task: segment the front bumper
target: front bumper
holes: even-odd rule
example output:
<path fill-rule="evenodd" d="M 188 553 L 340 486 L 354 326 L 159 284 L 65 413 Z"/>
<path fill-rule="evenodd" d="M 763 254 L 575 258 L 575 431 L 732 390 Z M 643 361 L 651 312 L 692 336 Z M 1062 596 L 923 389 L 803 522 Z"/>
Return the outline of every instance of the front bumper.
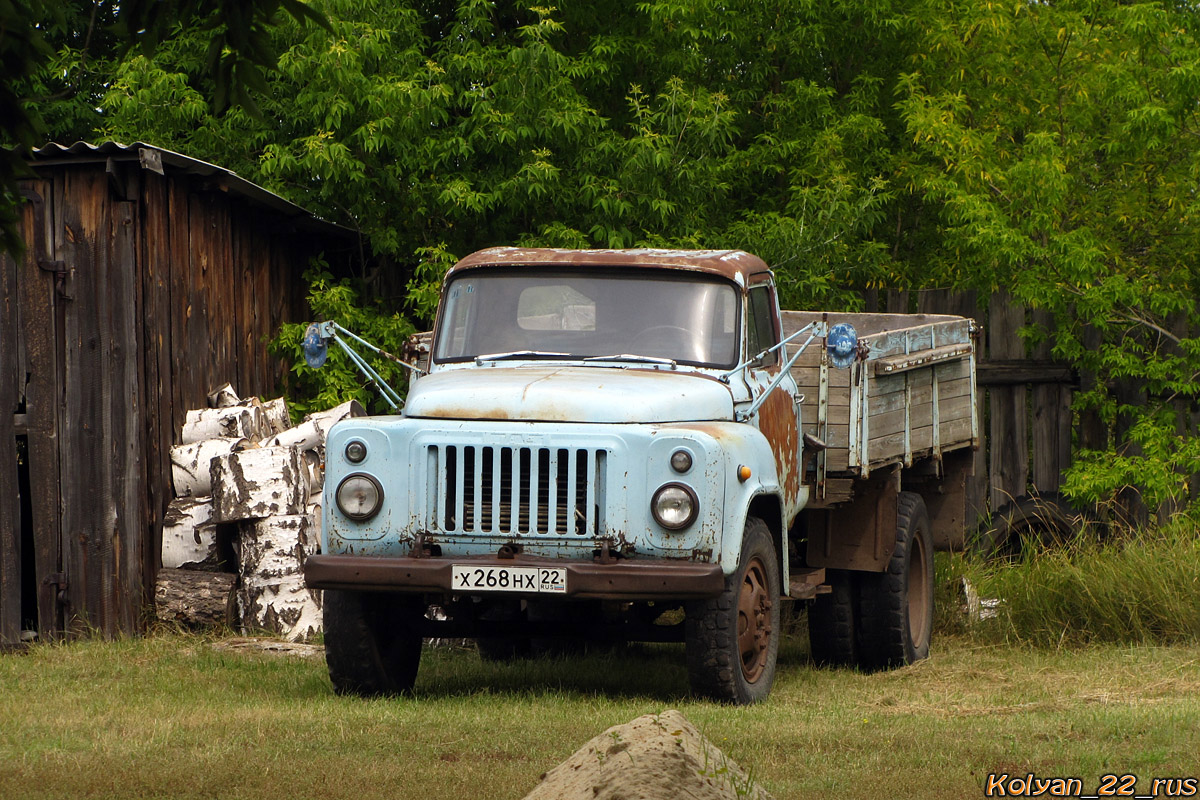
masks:
<path fill-rule="evenodd" d="M 582 599 L 640 600 L 691 600 L 717 596 L 724 590 L 724 575 L 719 564 L 654 560 L 640 561 L 624 560 L 609 564 L 516 556 L 502 559 L 494 555 L 470 557 L 382 557 L 325 554 L 311 556 L 305 561 L 304 576 L 309 588 L 322 589 L 424 593 L 454 593 L 451 578 L 453 565 L 554 567 L 567 572 L 567 592 L 559 597 Z"/>

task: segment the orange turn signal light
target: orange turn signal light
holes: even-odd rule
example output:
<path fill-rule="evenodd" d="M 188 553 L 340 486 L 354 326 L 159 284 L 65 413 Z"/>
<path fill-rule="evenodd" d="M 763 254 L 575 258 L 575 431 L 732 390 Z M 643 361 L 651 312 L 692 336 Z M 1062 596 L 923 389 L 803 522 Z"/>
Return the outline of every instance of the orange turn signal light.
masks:
<path fill-rule="evenodd" d="M 738 477 L 741 482 L 747 481 L 752 476 L 751 467 L 744 465 L 739 466 L 737 471 Z"/>

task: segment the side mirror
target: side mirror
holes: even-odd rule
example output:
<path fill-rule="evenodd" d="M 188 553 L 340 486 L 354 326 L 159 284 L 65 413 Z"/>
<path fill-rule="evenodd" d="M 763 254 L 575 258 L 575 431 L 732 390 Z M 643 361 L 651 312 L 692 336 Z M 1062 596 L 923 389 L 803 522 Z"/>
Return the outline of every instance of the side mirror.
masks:
<path fill-rule="evenodd" d="M 838 323 L 831 328 L 826 338 L 826 346 L 831 361 L 836 368 L 841 369 L 849 368 L 857 356 L 858 346 L 857 334 L 853 326 L 847 323 Z"/>

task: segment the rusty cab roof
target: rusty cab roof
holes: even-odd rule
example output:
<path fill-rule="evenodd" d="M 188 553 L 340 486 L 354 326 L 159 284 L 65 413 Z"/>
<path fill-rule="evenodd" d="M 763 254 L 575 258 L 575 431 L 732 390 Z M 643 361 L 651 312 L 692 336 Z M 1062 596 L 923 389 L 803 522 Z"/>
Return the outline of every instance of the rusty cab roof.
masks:
<path fill-rule="evenodd" d="M 746 288 L 752 275 L 768 271 L 767 265 L 758 257 L 740 250 L 688 250 L 642 249 L 613 250 L 609 249 L 581 250 L 538 248 L 495 247 L 478 251 L 457 262 L 447 273 L 447 280 L 461 271 L 479 266 L 496 266 L 515 267 L 554 264 L 570 267 L 584 266 L 688 270 L 722 277 Z"/>

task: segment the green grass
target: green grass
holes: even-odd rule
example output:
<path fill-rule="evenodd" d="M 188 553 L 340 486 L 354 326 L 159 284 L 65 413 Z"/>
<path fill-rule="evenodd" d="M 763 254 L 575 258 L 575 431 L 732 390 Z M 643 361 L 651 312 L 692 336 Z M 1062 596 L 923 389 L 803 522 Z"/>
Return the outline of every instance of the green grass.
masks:
<path fill-rule="evenodd" d="M 1048 650 L 983 642 L 976 636 L 941 636 L 929 661 L 893 672 L 870 674 L 812 668 L 801 636 L 787 640 L 775 692 L 765 705 L 734 709 L 688 698 L 680 648 L 667 646 L 567 660 L 485 665 L 472 650 L 426 650 L 415 698 L 370 701 L 333 696 L 321 660 L 219 650 L 221 640 L 165 634 L 140 640 L 34 647 L 28 654 L 0 656 L 0 798 L 228 798 L 521 798 L 542 774 L 603 729 L 645 714 L 677 707 L 736 762 L 746 767 L 778 798 L 979 797 L 989 771 L 1084 777 L 1090 787 L 1108 771 L 1152 777 L 1200 774 L 1200 646 L 1091 646 Z"/>

